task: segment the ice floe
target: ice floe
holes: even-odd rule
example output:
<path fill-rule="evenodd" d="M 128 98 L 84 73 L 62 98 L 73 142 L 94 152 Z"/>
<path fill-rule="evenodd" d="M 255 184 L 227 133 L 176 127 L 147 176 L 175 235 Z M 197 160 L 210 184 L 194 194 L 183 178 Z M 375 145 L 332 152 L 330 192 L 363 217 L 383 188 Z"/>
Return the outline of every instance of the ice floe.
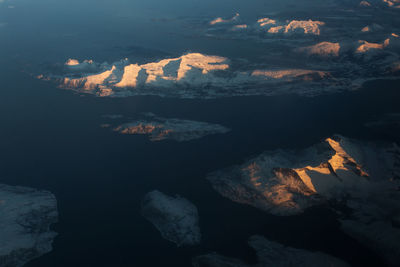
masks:
<path fill-rule="evenodd" d="M 199 244 L 201 240 L 201 235 L 199 225 L 199 217 L 197 207 L 186 199 L 179 196 L 172 197 L 156 190 L 146 194 L 142 202 L 142 215 L 148 220 L 158 229 L 163 237 L 168 240 L 175 243 L 178 246 L 186 246 Z"/>
<path fill-rule="evenodd" d="M 58 217 L 56 198 L 50 192 L 37 190 L 31 188 L 16 186 L 11 186 L 0 184 L 0 266 L 22 266 L 31 260 L 49 252 L 52 250 L 52 244 L 53 240 L 57 234 L 49 228 L 56 222 Z"/>

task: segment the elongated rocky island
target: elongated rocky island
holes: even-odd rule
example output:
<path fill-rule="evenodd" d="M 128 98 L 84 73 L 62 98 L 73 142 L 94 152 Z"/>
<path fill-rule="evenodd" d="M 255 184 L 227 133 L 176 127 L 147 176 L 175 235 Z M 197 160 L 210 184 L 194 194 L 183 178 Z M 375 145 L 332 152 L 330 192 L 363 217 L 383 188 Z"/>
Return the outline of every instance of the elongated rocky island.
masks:
<path fill-rule="evenodd" d="M 200 267 L 262 267 L 266 266 L 283 267 L 308 266 L 313 267 L 340 267 L 351 266 L 341 260 L 321 252 L 314 252 L 285 246 L 280 244 L 266 239 L 260 236 L 252 236 L 249 240 L 249 245 L 256 251 L 258 262 L 254 265 L 248 264 L 237 259 L 225 257 L 215 253 L 199 256 L 193 259 L 193 267 Z"/>
<path fill-rule="evenodd" d="M 148 135 L 151 141 L 159 141 L 167 139 L 175 140 L 179 142 L 188 141 L 201 138 L 208 135 L 217 134 L 223 134 L 228 132 L 231 130 L 221 125 L 204 122 L 171 118 L 164 118 L 153 116 L 149 116 L 144 119 L 122 124 L 114 127 L 114 131 L 124 134 L 141 135 Z"/>
<path fill-rule="evenodd" d="M 343 212 L 333 204 L 331 209 L 336 209 L 344 231 L 379 254 L 390 265 L 396 266 L 400 259 L 400 249 L 398 242 L 400 235 L 398 224 L 400 213 L 400 149 L 396 144 L 376 143 L 355 140 L 339 136 L 334 136 L 318 144 L 302 150 L 292 151 L 284 150 L 266 151 L 261 155 L 250 160 L 242 165 L 219 171 L 209 174 L 208 179 L 219 193 L 236 202 L 247 204 L 276 215 L 294 215 L 302 212 L 309 207 L 322 204 L 343 203 L 351 211 Z"/>
<path fill-rule="evenodd" d="M 54 195 L 46 191 L 41 191 L 27 187 L 11 186 L 0 184 L 0 266 L 5 267 L 17 267 L 22 266 L 29 261 L 51 251 L 53 240 L 57 234 L 49 228 L 56 222 L 58 217 L 57 207 L 57 203 Z"/>
<path fill-rule="evenodd" d="M 199 244 L 201 240 L 201 236 L 199 224 L 199 217 L 197 207 L 186 199 L 180 196 L 172 197 L 156 190 L 148 193 L 144 198 L 142 202 L 142 215 L 148 220 L 158 229 L 163 237 L 168 240 L 175 243 L 178 246 L 187 246 Z"/>
<path fill-rule="evenodd" d="M 140 65 L 132 63 L 127 58 L 110 64 L 106 63 L 97 63 L 91 60 L 79 61 L 71 59 L 65 63 L 62 73 L 57 75 L 51 73 L 38 75 L 39 79 L 55 81 L 62 88 L 104 97 L 108 96 L 121 97 L 140 95 L 156 95 L 164 97 L 189 98 L 212 98 L 245 95 L 272 95 L 286 93 L 293 93 L 305 95 L 315 95 L 325 91 L 337 91 L 345 85 L 349 85 L 350 80 L 334 79 L 328 71 L 311 68 L 274 67 L 262 66 L 258 68 L 246 66 L 238 68 L 242 63 L 232 65 L 231 60 L 225 57 L 195 53 L 188 53 L 176 58 L 162 59 L 158 61 Z M 321 90 L 321 85 L 325 85 L 326 89 Z"/>

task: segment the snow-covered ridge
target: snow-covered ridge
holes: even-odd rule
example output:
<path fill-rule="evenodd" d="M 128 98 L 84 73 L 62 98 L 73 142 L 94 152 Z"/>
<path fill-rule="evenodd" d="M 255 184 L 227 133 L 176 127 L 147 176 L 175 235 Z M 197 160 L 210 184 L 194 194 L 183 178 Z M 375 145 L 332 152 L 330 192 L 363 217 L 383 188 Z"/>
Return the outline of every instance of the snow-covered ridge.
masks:
<path fill-rule="evenodd" d="M 397 9 L 399 9 L 400 7 L 400 1 L 398 0 L 370 0 L 368 1 L 364 0 L 360 2 L 359 5 L 363 7 L 379 7 L 381 6 L 392 9 L 392 8 Z"/>
<path fill-rule="evenodd" d="M 239 13 L 236 13 L 233 17 L 228 19 L 224 19 L 220 17 L 214 19 L 209 22 L 210 25 L 223 24 L 232 23 L 238 21 L 239 21 L 240 15 Z"/>
<path fill-rule="evenodd" d="M 359 42 L 360 44 L 358 48 L 356 49 L 356 53 L 365 53 L 370 52 L 374 50 L 382 50 L 390 46 L 395 46 L 400 47 L 400 39 L 398 35 L 394 33 L 393 33 L 381 43 L 376 43 L 368 42 L 364 40 L 360 40 Z"/>
<path fill-rule="evenodd" d="M 334 42 L 321 42 L 311 46 L 301 47 L 294 49 L 295 52 L 302 53 L 306 54 L 310 56 L 318 56 L 323 58 L 330 57 L 334 57 L 338 58 L 343 54 L 351 54 L 357 57 L 365 57 L 369 58 L 370 56 L 379 52 L 387 52 L 391 58 L 387 59 L 388 63 L 392 62 L 398 58 L 398 56 L 395 52 L 399 50 L 400 46 L 400 39 L 398 34 L 392 33 L 380 43 L 370 42 L 364 40 L 360 40 L 352 42 L 332 43 Z M 364 28 L 363 30 L 368 30 Z"/>
<path fill-rule="evenodd" d="M 400 177 L 399 164 L 400 160 L 398 147 L 388 148 L 376 148 L 339 136 L 327 139 L 322 143 L 301 151 L 286 151 L 280 150 L 266 152 L 241 166 L 236 166 L 231 169 L 219 171 L 211 174 L 208 178 L 213 184 L 214 189 L 226 197 L 241 203 L 245 203 L 277 215 L 290 215 L 300 213 L 309 207 L 331 199 L 339 200 L 346 196 L 359 197 L 364 197 L 374 190 L 375 183 L 385 183 L 392 179 Z M 382 162 L 379 167 L 376 162 Z"/>
<path fill-rule="evenodd" d="M 216 191 L 234 201 L 250 205 L 276 215 L 294 215 L 302 212 L 309 207 L 324 203 L 329 205 L 331 201 L 343 203 L 350 211 L 344 213 L 337 207 L 331 205 L 331 209 L 336 209 L 342 225 L 342 230 L 356 239 L 363 243 L 382 257 L 389 266 L 396 266 L 400 260 L 400 249 L 398 242 L 400 235 L 400 230 L 394 225 L 399 225 L 400 217 L 400 154 L 400 148 L 395 144 L 373 143 L 354 140 L 339 136 L 334 136 L 321 143 L 299 151 L 288 151 L 282 150 L 268 151 L 242 165 L 211 173 L 208 177 Z"/>
<path fill-rule="evenodd" d="M 113 94 L 112 87 L 117 88 L 134 88 L 146 85 L 152 85 L 165 87 L 183 83 L 196 84 L 207 83 L 211 78 L 210 72 L 218 70 L 225 70 L 229 68 L 228 59 L 221 57 L 204 55 L 197 53 L 190 53 L 177 58 L 166 59 L 142 65 L 132 64 L 127 59 L 116 62 L 111 65 L 105 64 L 97 64 L 102 71 L 98 73 L 85 75 L 81 78 L 63 77 L 63 86 L 70 88 L 80 88 L 84 91 L 90 92 L 98 89 L 99 96 L 105 96 Z M 69 59 L 66 64 L 67 69 L 72 70 L 91 71 L 91 66 L 96 63 L 87 60 L 82 63 Z"/>
<path fill-rule="evenodd" d="M 140 65 L 132 63 L 127 59 L 111 63 L 97 63 L 91 60 L 86 60 L 80 63 L 76 60 L 69 60 L 64 67 L 63 74 L 41 74 L 36 77 L 48 81 L 54 81 L 62 88 L 104 97 L 108 96 L 123 97 L 138 95 L 156 95 L 166 97 L 191 98 L 210 98 L 251 95 L 263 95 L 294 94 L 313 96 L 327 93 L 360 88 L 363 82 L 371 79 L 387 77 L 394 78 L 398 76 L 399 56 L 395 51 L 399 48 L 399 37 L 393 33 L 389 38 L 385 39 L 382 44 L 362 41 L 356 45 L 325 42 L 310 46 L 301 47 L 293 50 L 293 61 L 303 54 L 316 56 L 320 58 L 332 58 L 338 61 L 326 66 L 318 63 L 302 68 L 268 67 L 267 63 L 255 64 L 239 62 L 218 56 L 210 56 L 197 53 L 186 54 L 178 58 L 165 59 Z M 349 52 L 354 56 L 352 62 L 342 61 L 342 53 L 347 60 Z"/>
<path fill-rule="evenodd" d="M 76 60 L 69 59 L 64 68 L 65 75 L 39 75 L 38 78 L 46 80 L 53 80 L 59 82 L 61 87 L 87 93 L 103 96 L 155 95 L 168 96 L 210 98 L 224 96 L 240 95 L 275 94 L 272 90 L 275 85 L 280 90 L 287 90 L 286 86 L 292 86 L 288 83 L 296 83 L 296 92 L 300 94 L 304 91 L 298 90 L 301 82 L 310 83 L 307 87 L 307 93 L 315 92 L 318 88 L 313 88 L 312 83 L 316 83 L 315 87 L 319 82 L 331 79 L 329 72 L 311 69 L 267 68 L 248 70 L 231 69 L 230 60 L 225 57 L 204 55 L 199 53 L 190 53 L 177 58 L 166 59 L 141 65 L 132 63 L 127 59 L 115 62 L 111 64 L 104 63 L 100 64 L 89 60 L 80 63 Z M 335 87 L 338 80 L 331 85 Z M 264 88 L 260 85 L 270 85 Z"/>
<path fill-rule="evenodd" d="M 321 27 L 325 25 L 325 23 L 320 21 L 314 21 L 310 19 L 308 20 L 296 20 L 281 22 L 268 18 L 260 18 L 257 22 L 258 29 L 265 31 L 269 34 L 276 34 L 280 33 L 285 34 L 303 34 L 320 35 Z"/>
<path fill-rule="evenodd" d="M 0 266 L 22 266 L 31 260 L 51 251 L 53 240 L 57 234 L 54 231 L 50 230 L 50 226 L 57 221 L 58 216 L 56 199 L 50 192 L 37 190 L 29 188 L 16 186 L 9 186 L 0 184 Z"/>
<path fill-rule="evenodd" d="M 295 20 L 279 21 L 279 20 L 266 17 L 258 19 L 256 23 L 251 26 L 247 24 L 243 24 L 238 13 L 236 13 L 232 18 L 228 19 L 224 19 L 220 17 L 216 18 L 209 22 L 209 26 L 212 28 L 218 27 L 216 28 L 227 27 L 233 29 L 237 28 L 246 29 L 250 32 L 253 31 L 262 31 L 266 34 L 279 34 L 277 33 L 288 35 L 293 34 L 316 35 L 320 35 L 321 27 L 325 25 L 325 23 L 321 21 L 311 20 L 312 19 L 304 20 Z"/>
<path fill-rule="evenodd" d="M 335 81 L 329 84 L 345 81 L 342 88 L 351 89 L 358 88 L 364 81 L 382 78 L 397 78 L 396 68 L 392 67 L 393 63 L 399 61 L 400 55 L 399 34 L 400 16 L 396 16 L 397 9 L 387 8 L 387 4 L 381 0 L 359 2 L 347 1 L 330 1 L 316 10 L 313 6 L 307 11 L 299 13 L 295 11 L 286 10 L 280 13 L 271 13 L 266 16 L 244 20 L 237 20 L 227 24 L 206 25 L 202 23 L 198 23 L 199 33 L 208 38 L 235 40 L 239 40 L 266 47 L 260 56 L 265 62 L 286 62 L 286 66 L 294 66 L 305 69 L 316 69 L 334 73 Z M 373 8 L 364 8 L 368 6 Z"/>

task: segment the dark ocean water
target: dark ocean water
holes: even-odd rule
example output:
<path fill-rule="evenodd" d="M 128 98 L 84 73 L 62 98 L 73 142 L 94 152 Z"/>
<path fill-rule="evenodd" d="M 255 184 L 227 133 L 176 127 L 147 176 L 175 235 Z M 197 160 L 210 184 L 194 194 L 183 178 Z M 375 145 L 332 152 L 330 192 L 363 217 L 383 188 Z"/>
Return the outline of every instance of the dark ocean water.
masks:
<path fill-rule="evenodd" d="M 59 222 L 53 227 L 60 235 L 54 240 L 54 251 L 29 263 L 28 267 L 89 266 L 190 266 L 192 256 L 214 251 L 255 263 L 255 253 L 245 243 L 252 234 L 258 234 L 290 246 L 323 251 L 343 259 L 356 266 L 382 266 L 380 259 L 361 245 L 340 232 L 334 213 L 325 207 L 310 210 L 299 216 L 284 217 L 272 216 L 248 206 L 238 204 L 222 197 L 212 189 L 205 177 L 209 172 L 243 162 L 265 150 L 280 148 L 294 149 L 307 147 L 337 133 L 348 137 L 370 140 L 400 141 L 400 133 L 391 130 L 375 131 L 363 125 L 388 113 L 400 113 L 399 96 L 400 81 L 378 81 L 367 83 L 363 89 L 357 91 L 309 98 L 294 96 L 258 97 L 237 97 L 212 100 L 184 100 L 154 97 L 98 98 L 58 89 L 52 84 L 35 79 L 32 75 L 48 64 L 63 62 L 70 57 L 104 60 L 118 60 L 127 54 L 131 56 L 156 57 L 168 53 L 176 55 L 189 50 L 225 56 L 242 53 L 246 45 L 239 41 L 229 44 L 223 40 L 200 40 L 179 35 L 174 25 L 166 31 L 163 24 L 148 18 L 151 13 L 156 19 L 172 16 L 183 16 L 195 11 L 200 15 L 213 15 L 222 9 L 226 15 L 236 11 L 232 8 L 227 8 L 223 0 L 212 12 L 198 4 L 184 4 L 187 13 L 175 11 L 179 3 L 175 1 L 173 5 L 162 4 L 154 9 L 156 3 L 134 2 L 134 7 L 127 1 L 118 1 L 119 7 L 109 1 L 61 1 L 57 2 L 41 0 L 34 3 L 30 1 L 15 2 L 15 9 L 0 9 L 0 19 L 8 23 L 0 31 L 0 183 L 27 186 L 51 191 L 58 198 Z M 172 243 L 163 239 L 160 234 L 140 213 L 140 201 L 146 193 L 155 189 L 171 195 L 178 194 L 187 198 L 198 207 L 203 238 L 201 245 L 193 248 L 178 248 Z M 152 112 L 160 116 L 219 123 L 232 129 L 228 134 L 207 136 L 198 140 L 180 143 L 173 141 L 151 142 L 144 136 L 121 135 L 99 126 L 110 121 L 102 115 L 121 114 L 127 118 L 136 116 L 142 112 Z M 251 51 L 261 51 L 261 47 L 254 46 Z M 252 13 L 242 6 L 240 12 Z"/>

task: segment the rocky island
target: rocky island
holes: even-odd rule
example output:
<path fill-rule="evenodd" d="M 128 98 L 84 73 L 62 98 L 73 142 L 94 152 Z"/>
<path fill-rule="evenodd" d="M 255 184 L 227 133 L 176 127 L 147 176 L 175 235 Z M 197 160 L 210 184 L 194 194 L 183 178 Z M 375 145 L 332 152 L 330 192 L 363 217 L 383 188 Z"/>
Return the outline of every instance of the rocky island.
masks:
<path fill-rule="evenodd" d="M 179 142 L 188 141 L 201 138 L 208 135 L 217 134 L 223 134 L 228 132 L 231 130 L 218 124 L 172 118 L 164 118 L 152 116 L 143 120 L 139 120 L 132 122 L 122 124 L 115 127 L 114 131 L 124 134 L 138 135 L 148 135 L 151 141 L 159 141 L 169 139 L 174 140 Z"/>
<path fill-rule="evenodd" d="M 340 203 L 351 211 L 344 212 L 333 204 L 331 208 L 338 211 L 338 218 L 342 225 L 342 230 L 369 247 L 384 258 L 389 265 L 394 266 L 400 261 L 400 250 L 398 246 L 400 231 L 397 226 L 400 214 L 400 149 L 396 144 L 380 143 L 372 143 L 350 139 L 342 136 L 336 135 L 318 144 L 302 150 L 292 151 L 282 150 L 266 151 L 261 155 L 250 160 L 242 165 L 211 173 L 208 178 L 215 190 L 224 196 L 234 201 L 250 205 L 272 214 L 286 216 L 299 214 L 310 207 L 323 204 Z"/>

